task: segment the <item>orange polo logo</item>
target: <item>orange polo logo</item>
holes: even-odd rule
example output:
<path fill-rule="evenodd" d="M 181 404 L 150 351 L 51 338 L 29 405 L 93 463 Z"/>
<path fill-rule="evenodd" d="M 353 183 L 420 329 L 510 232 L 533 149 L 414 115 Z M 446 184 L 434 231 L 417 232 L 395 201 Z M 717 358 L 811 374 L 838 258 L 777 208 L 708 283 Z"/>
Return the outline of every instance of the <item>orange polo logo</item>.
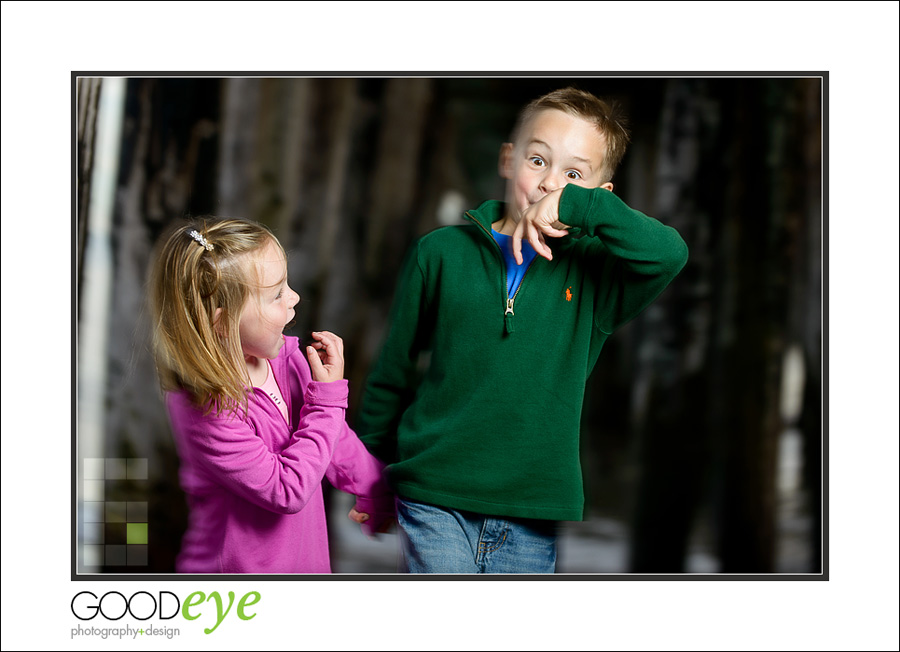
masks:
<path fill-rule="evenodd" d="M 571 301 L 573 296 L 571 292 L 571 285 L 570 287 L 566 289 L 566 301 Z"/>

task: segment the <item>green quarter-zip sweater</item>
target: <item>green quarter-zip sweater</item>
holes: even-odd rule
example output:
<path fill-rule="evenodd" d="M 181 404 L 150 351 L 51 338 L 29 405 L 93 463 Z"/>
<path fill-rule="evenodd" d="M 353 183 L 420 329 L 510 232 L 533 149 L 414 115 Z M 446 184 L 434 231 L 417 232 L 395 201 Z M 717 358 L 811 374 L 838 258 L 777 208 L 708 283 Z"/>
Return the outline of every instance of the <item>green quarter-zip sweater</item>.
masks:
<path fill-rule="evenodd" d="M 472 224 L 440 228 L 420 238 L 407 257 L 395 298 L 391 321 L 382 351 L 370 374 L 363 398 L 358 430 L 361 440 L 388 465 L 389 480 L 403 498 L 490 515 L 558 520 L 582 520 L 584 501 L 579 449 L 579 429 L 586 382 L 609 335 L 653 301 L 686 264 L 688 248 L 675 230 L 627 206 L 611 192 L 568 184 L 560 197 L 559 220 L 574 228 L 562 239 L 547 238 L 554 260 L 535 257 L 513 298 L 507 296 L 506 273 L 501 251 L 491 235 L 491 225 L 503 216 L 504 204 L 492 200 L 465 214 Z"/>

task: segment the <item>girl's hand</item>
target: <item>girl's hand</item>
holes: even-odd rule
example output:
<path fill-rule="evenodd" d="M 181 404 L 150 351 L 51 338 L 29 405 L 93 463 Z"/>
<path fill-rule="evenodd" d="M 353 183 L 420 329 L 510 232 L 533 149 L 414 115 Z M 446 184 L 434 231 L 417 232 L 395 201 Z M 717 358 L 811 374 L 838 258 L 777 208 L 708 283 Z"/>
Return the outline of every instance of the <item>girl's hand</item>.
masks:
<path fill-rule="evenodd" d="M 353 521 L 361 525 L 370 519 L 369 514 L 357 511 L 356 506 L 355 505 L 348 514 L 348 518 Z"/>
<path fill-rule="evenodd" d="M 371 538 L 374 538 L 374 535 L 387 533 L 395 522 L 394 518 L 382 519 L 381 523 L 375 523 L 369 527 L 363 527 L 363 531 Z M 355 505 L 348 514 L 348 518 L 362 526 L 370 520 L 370 515 L 366 513 L 358 511 Z"/>
<path fill-rule="evenodd" d="M 344 366 L 343 343 L 341 338 L 327 331 L 313 332 L 312 336 L 315 341 L 306 349 L 311 369 L 313 380 L 320 382 L 331 382 L 343 379 Z"/>

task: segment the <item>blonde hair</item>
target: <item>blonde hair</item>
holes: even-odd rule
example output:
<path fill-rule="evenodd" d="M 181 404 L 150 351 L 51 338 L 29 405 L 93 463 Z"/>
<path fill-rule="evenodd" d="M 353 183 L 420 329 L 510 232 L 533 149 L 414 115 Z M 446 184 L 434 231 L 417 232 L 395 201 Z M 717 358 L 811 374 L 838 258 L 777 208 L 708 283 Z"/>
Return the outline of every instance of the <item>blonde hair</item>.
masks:
<path fill-rule="evenodd" d="M 606 138 L 606 150 L 601 167 L 603 182 L 611 181 L 614 173 L 622 159 L 630 139 L 626 118 L 617 103 L 601 99 L 588 92 L 572 87 L 568 87 L 550 92 L 530 102 L 520 111 L 512 135 L 513 142 L 517 141 L 520 132 L 524 125 L 540 111 L 547 109 L 556 109 L 581 118 L 593 124 Z"/>
<path fill-rule="evenodd" d="M 206 217 L 192 220 L 177 227 L 159 241 L 150 277 L 149 295 L 153 320 L 153 343 L 157 369 L 163 390 L 185 389 L 198 406 L 204 407 L 207 413 L 246 407 L 249 389 L 239 330 L 240 320 L 244 305 L 259 282 L 254 276 L 253 255 L 260 253 L 270 241 L 284 252 L 276 237 L 264 226 L 248 220 Z"/>

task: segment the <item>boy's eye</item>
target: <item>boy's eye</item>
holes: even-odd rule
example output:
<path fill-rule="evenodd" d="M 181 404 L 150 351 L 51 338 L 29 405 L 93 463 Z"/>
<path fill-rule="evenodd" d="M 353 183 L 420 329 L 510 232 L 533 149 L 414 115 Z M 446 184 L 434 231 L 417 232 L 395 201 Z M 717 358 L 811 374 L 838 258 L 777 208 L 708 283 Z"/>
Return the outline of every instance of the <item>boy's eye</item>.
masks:
<path fill-rule="evenodd" d="M 530 158 L 530 162 L 534 165 L 539 167 L 544 165 L 544 160 L 540 157 L 534 156 Z"/>
<path fill-rule="evenodd" d="M 575 180 L 578 180 L 582 178 L 581 174 L 578 171 L 574 170 L 569 170 L 566 174 L 567 178 Z"/>

